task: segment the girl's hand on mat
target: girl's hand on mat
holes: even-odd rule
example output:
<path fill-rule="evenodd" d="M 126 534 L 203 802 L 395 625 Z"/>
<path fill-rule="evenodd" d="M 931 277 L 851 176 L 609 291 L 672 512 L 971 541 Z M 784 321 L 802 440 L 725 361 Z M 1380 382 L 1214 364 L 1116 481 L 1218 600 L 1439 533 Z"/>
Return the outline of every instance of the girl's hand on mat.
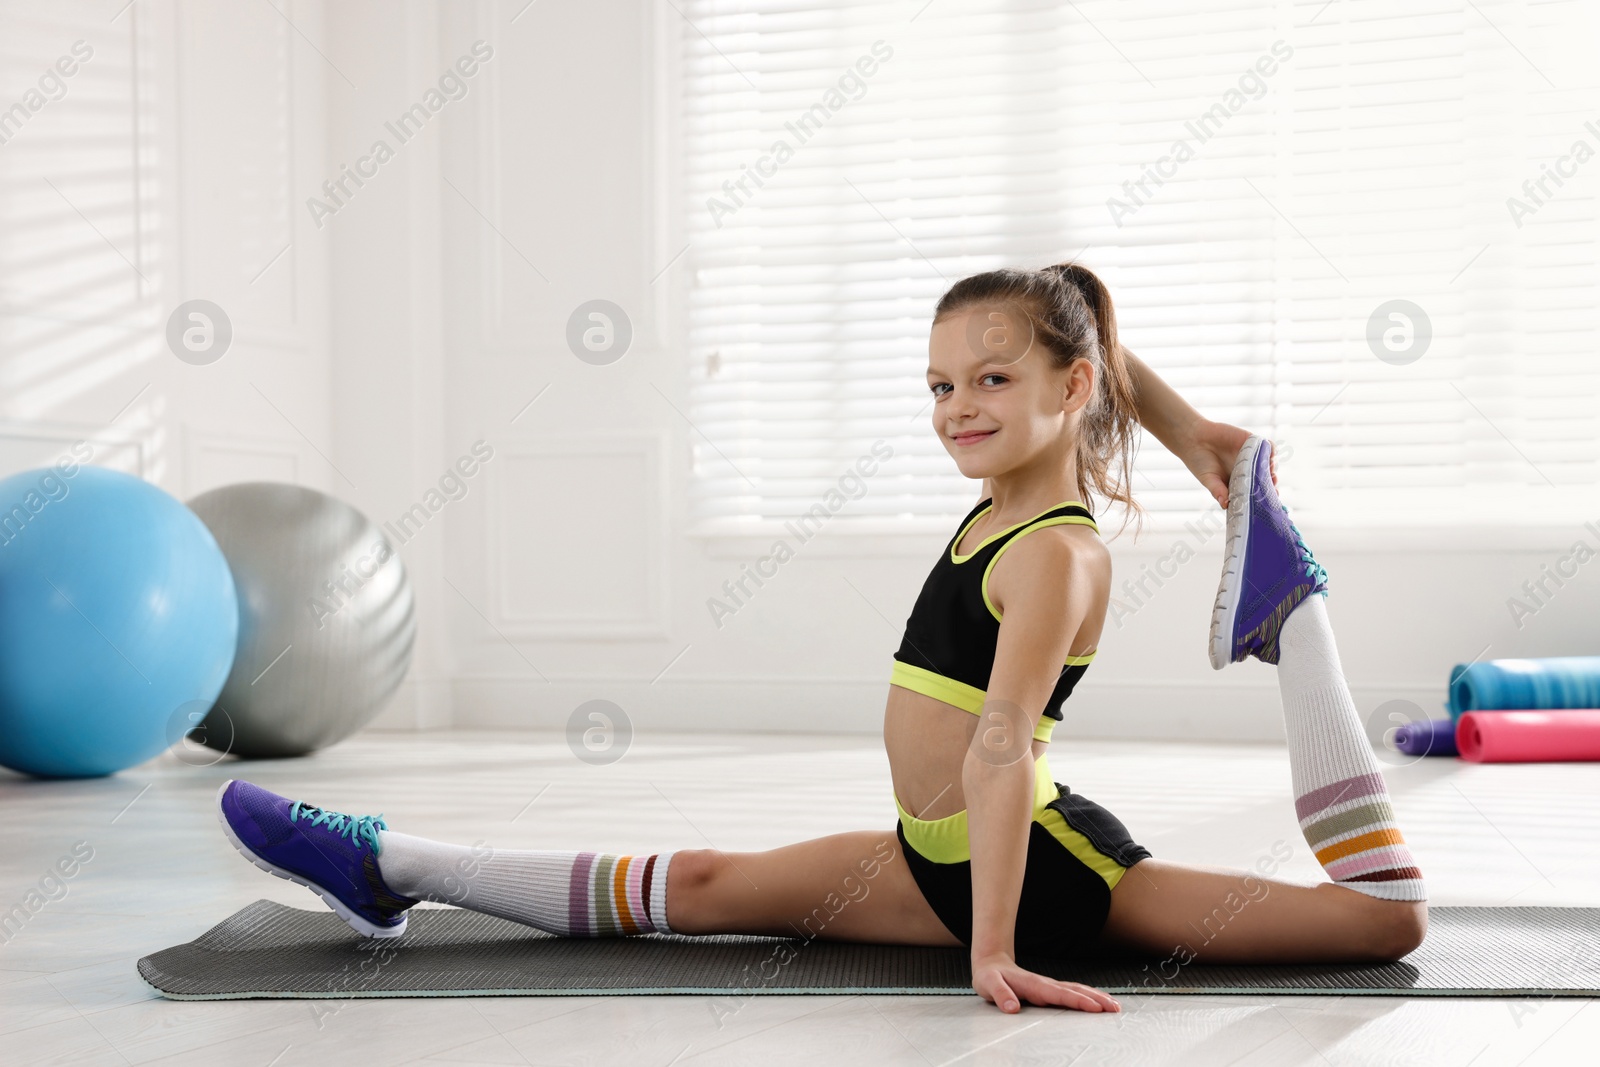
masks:
<path fill-rule="evenodd" d="M 1227 424 L 1201 419 L 1193 426 L 1180 458 L 1223 509 L 1228 505 L 1228 486 L 1234 462 L 1250 434 L 1246 430 Z M 1269 456 L 1273 485 L 1277 486 L 1276 449 Z"/>
<path fill-rule="evenodd" d="M 1090 1012 L 1119 1012 L 1121 1006 L 1111 996 L 1083 984 L 1052 979 L 1021 968 L 1008 955 L 995 955 L 972 961 L 973 988 L 986 1000 L 1008 1013 L 1019 1013 L 1022 1001 L 1039 1006 L 1058 1006 Z"/>

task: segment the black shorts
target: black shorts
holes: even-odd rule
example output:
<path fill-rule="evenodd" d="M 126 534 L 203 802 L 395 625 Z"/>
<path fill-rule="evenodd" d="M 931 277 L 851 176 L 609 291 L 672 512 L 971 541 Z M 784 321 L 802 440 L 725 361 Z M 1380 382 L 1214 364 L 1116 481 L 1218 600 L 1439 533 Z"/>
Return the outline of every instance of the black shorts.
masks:
<path fill-rule="evenodd" d="M 1097 944 L 1110 909 L 1111 891 L 1127 868 L 1152 854 L 1132 840 L 1125 826 L 1110 812 L 1059 783 L 1050 782 L 1041 757 L 1041 780 L 1036 785 L 1035 815 L 1031 824 L 1025 872 L 1015 925 L 1015 950 L 1018 956 L 1070 956 L 1086 953 Z M 934 822 L 913 819 L 902 809 L 896 829 L 906 861 L 921 892 L 939 919 L 964 944 L 971 944 L 972 904 L 971 859 L 965 841 L 965 811 Z"/>

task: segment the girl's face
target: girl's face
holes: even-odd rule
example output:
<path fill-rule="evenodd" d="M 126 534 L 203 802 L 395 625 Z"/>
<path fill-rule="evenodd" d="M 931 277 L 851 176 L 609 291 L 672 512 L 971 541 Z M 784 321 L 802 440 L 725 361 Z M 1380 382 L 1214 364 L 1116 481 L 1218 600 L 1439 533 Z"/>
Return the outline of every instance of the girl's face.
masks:
<path fill-rule="evenodd" d="M 1049 451 L 1063 462 L 1071 459 L 1079 413 L 1093 391 L 1093 365 L 1087 360 L 1076 360 L 1064 370 L 1055 369 L 1043 344 L 1035 340 L 1028 316 L 1015 307 L 980 305 L 942 317 L 931 329 L 927 380 L 934 397 L 932 426 L 964 475 L 975 480 L 1004 474 Z"/>

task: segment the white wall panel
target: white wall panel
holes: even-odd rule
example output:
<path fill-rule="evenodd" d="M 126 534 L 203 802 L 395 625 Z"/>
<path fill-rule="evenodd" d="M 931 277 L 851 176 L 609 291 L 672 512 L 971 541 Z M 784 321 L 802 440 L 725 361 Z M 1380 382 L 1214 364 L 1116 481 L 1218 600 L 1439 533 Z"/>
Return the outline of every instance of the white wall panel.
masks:
<path fill-rule="evenodd" d="M 212 435 L 186 428 L 184 482 L 188 499 L 212 489 L 239 482 L 265 481 L 299 483 L 302 460 L 296 449 L 269 439 L 252 440 L 236 435 Z"/>
<path fill-rule="evenodd" d="M 50 420 L 28 420 L 24 421 L 0 421 L 0 475 L 52 466 L 60 460 L 79 461 L 84 454 L 83 446 L 87 446 L 90 464 L 109 468 L 139 477 L 146 477 L 149 467 L 149 442 L 141 437 L 102 425 L 62 423 Z"/>

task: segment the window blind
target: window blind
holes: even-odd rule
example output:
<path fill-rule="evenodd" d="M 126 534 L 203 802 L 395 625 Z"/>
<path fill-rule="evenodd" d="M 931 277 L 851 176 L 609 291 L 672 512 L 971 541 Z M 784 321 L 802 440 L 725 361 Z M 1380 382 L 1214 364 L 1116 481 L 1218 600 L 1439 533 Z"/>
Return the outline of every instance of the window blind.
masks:
<path fill-rule="evenodd" d="M 1208 415 L 1279 441 L 1285 497 L 1304 521 L 1430 525 L 1583 521 L 1600 514 L 1597 213 L 1600 119 L 1580 42 L 1593 42 L 1593 15 L 1577 2 L 1414 0 L 1385 4 L 1240 0 L 1218 5 L 1110 0 L 811 4 L 682 1 L 683 186 L 691 268 L 687 328 L 695 448 L 691 508 L 696 533 L 766 533 L 815 506 L 880 440 L 894 450 L 832 521 L 839 530 L 943 529 L 977 498 L 931 429 L 925 346 L 935 300 L 956 279 L 987 268 L 1080 260 L 1102 275 L 1116 299 L 1123 341 Z M 1212 503 L 1179 462 L 1147 435 L 1138 456 L 1133 490 L 1158 527 L 1189 522 Z"/>
<path fill-rule="evenodd" d="M 24 420 L 70 416 L 79 400 L 154 355 L 160 326 L 158 298 L 162 277 L 152 247 L 160 247 L 161 159 L 156 146 L 158 102 L 149 68 L 149 18 L 130 8 L 112 24 L 109 12 L 64 3 L 8 16 L 0 50 L 0 254 L 0 413 Z M 152 400 L 147 398 L 120 415 L 117 431 L 150 426 Z"/>

